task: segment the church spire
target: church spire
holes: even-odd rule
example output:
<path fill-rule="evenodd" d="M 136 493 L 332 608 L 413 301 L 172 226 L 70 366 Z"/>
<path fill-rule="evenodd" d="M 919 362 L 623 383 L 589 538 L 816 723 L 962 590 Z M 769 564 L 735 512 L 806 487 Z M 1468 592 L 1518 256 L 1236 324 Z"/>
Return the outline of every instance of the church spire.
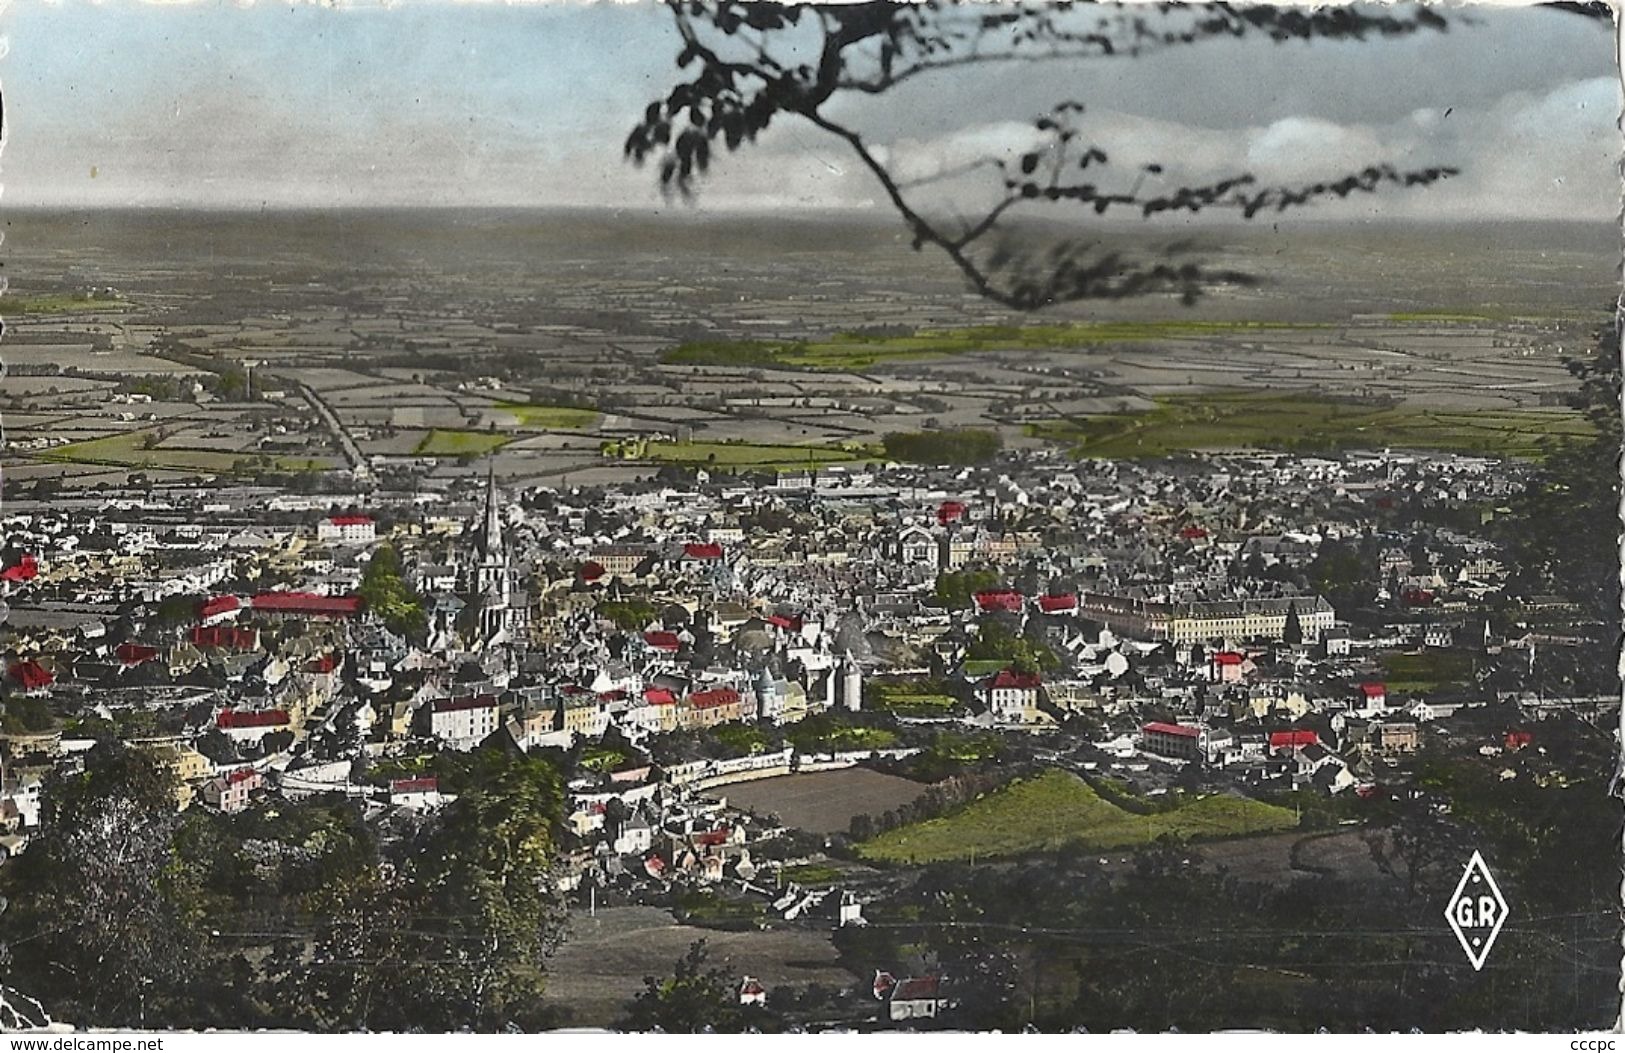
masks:
<path fill-rule="evenodd" d="M 481 556 L 489 558 L 499 555 L 502 551 L 501 516 L 496 490 L 493 460 L 488 461 L 488 473 L 483 520 L 480 539 Z"/>

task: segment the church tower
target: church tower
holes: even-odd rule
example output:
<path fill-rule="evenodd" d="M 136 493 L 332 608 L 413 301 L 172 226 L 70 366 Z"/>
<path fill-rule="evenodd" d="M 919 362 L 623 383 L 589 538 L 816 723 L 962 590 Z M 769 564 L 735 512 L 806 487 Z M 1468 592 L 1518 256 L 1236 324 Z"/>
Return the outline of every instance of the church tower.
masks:
<path fill-rule="evenodd" d="M 503 540 L 501 507 L 496 490 L 493 465 L 489 468 L 482 519 L 476 534 L 476 561 L 472 583 L 473 600 L 478 605 L 480 638 L 488 642 L 509 624 L 512 586 L 507 553 Z"/>
<path fill-rule="evenodd" d="M 859 712 L 862 707 L 862 672 L 849 649 L 840 667 L 841 679 L 840 683 L 841 703 L 849 712 Z"/>

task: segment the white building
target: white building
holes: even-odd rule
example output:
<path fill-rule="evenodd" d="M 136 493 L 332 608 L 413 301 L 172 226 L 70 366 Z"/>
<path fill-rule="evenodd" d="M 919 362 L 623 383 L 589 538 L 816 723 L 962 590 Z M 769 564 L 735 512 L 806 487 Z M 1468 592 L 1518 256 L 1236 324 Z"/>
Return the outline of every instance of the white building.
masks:
<path fill-rule="evenodd" d="M 500 705 L 494 695 L 479 695 L 436 700 L 430 704 L 429 730 L 431 735 L 454 749 L 461 750 L 472 749 L 499 728 Z"/>
<path fill-rule="evenodd" d="M 376 523 L 369 515 L 341 515 L 326 518 L 320 521 L 317 528 L 317 540 L 326 543 L 353 544 L 368 544 L 376 541 Z"/>

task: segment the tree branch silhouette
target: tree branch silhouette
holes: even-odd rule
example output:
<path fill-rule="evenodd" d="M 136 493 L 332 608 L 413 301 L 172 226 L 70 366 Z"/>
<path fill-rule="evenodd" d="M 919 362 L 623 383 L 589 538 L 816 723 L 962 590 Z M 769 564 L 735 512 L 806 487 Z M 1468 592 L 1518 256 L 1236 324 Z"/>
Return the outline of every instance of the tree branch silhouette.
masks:
<path fill-rule="evenodd" d="M 921 75 L 992 63 L 1125 59 L 1216 40 L 1362 40 L 1446 31 L 1447 19 L 1423 6 L 1410 12 L 1240 6 L 1221 0 L 1198 4 L 1119 5 L 1082 0 L 1041 0 L 998 7 L 940 0 L 914 4 L 891 0 L 825 5 L 727 0 L 667 0 L 682 42 L 676 66 L 692 71 L 648 107 L 625 141 L 625 156 L 638 165 L 658 157 L 659 183 L 667 194 L 690 197 L 717 149 L 742 150 L 782 116 L 797 117 L 848 145 L 906 225 L 916 251 L 931 246 L 945 254 L 979 295 L 1012 309 L 1030 311 L 1069 301 L 1176 292 L 1188 303 L 1213 283 L 1252 281 L 1235 272 L 1206 272 L 1194 263 L 1139 265 L 1114 254 L 1096 255 L 1081 239 L 1044 249 L 1023 247 L 1001 223 L 1016 210 L 1050 205 L 1086 216 L 1124 210 L 1148 219 L 1163 213 L 1229 209 L 1248 219 L 1334 197 L 1427 186 L 1459 173 L 1446 165 L 1404 171 L 1382 163 L 1301 185 L 1264 185 L 1252 173 L 1241 173 L 1204 185 L 1159 189 L 1166 166 L 1155 162 L 1124 171 L 1100 145 L 1083 143 L 1084 103 L 1064 100 L 1032 122 L 1038 144 L 1014 161 L 990 157 L 904 180 L 855 126 L 830 114 L 830 102 L 841 95 L 881 95 Z M 941 220 L 912 198 L 914 191 L 988 168 L 999 173 L 991 202 L 973 220 Z"/>

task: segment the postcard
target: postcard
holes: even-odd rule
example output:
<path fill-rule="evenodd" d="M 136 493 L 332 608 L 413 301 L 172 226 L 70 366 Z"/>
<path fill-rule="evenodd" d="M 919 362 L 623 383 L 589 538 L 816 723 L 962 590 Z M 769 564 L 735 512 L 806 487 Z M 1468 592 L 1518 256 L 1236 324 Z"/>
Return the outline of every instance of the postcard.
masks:
<path fill-rule="evenodd" d="M 1620 84 L 1613 10 L 1600 5 L 973 2 L 265 3 L 14 0 L 5 9 L 0 574 L 0 1030 L 489 1034 L 547 1032 L 1576 1032 L 1620 1019 Z"/>

